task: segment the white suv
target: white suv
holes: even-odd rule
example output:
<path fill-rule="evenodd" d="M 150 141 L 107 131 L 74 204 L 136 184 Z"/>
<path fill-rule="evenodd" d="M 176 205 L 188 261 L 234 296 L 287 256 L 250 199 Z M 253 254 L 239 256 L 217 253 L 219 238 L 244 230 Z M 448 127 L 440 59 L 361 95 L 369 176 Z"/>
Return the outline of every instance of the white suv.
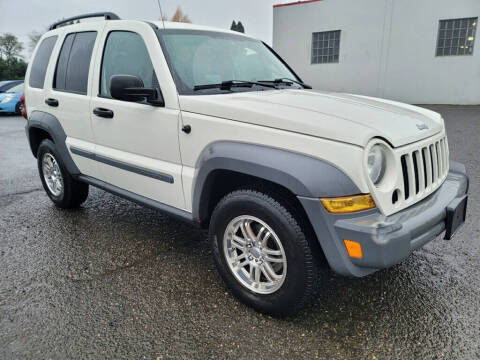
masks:
<path fill-rule="evenodd" d="M 91 185 L 165 212 L 209 229 L 215 262 L 222 277 L 235 295 L 258 310 L 277 315 L 291 314 L 308 304 L 319 290 L 326 263 L 338 274 L 361 277 L 397 263 L 444 231 L 448 240 L 465 219 L 468 179 L 463 165 L 450 161 L 444 122 L 440 115 L 425 109 L 381 99 L 311 90 L 277 54 L 264 43 L 238 33 L 187 24 L 121 20 L 113 13 L 95 13 L 68 19 L 53 25 L 40 41 L 27 72 L 25 85 L 27 133 L 45 191 L 54 203 L 61 208 L 79 207 L 86 199 Z M 65 26 L 64 22 L 100 15 L 106 19 Z"/>

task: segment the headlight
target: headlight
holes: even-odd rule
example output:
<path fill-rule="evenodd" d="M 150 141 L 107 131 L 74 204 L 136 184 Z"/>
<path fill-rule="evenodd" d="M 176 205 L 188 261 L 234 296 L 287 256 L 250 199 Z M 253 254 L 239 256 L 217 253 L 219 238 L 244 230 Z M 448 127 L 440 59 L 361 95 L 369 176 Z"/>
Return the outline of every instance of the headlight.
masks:
<path fill-rule="evenodd" d="M 13 99 L 13 97 L 6 97 L 0 102 L 2 103 L 6 103 Z"/>
<path fill-rule="evenodd" d="M 367 162 L 367 166 L 368 174 L 372 182 L 376 185 L 381 181 L 385 173 L 386 167 L 386 153 L 382 145 L 377 144 L 373 146 L 370 150 L 368 154 Z"/>

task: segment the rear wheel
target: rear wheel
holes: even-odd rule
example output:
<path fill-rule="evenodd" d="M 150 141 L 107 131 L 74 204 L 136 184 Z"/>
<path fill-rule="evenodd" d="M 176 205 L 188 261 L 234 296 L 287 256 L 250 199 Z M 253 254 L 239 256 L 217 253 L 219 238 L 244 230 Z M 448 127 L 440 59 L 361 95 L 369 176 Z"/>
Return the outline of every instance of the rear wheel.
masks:
<path fill-rule="evenodd" d="M 38 168 L 43 187 L 54 204 L 61 208 L 74 208 L 80 206 L 87 198 L 89 189 L 88 184 L 75 180 L 67 171 L 58 154 L 54 143 L 48 139 L 44 139 L 41 143 L 38 149 L 37 156 L 37 160 Z"/>
<path fill-rule="evenodd" d="M 307 306 L 314 298 L 319 285 L 321 268 L 318 254 L 312 242 L 316 240 L 306 235 L 310 232 L 302 230 L 300 215 L 296 210 L 281 199 L 259 191 L 249 190 L 239 190 L 226 195 L 215 208 L 210 225 L 210 233 L 215 261 L 220 274 L 233 293 L 242 301 L 260 311 L 279 316 L 290 315 Z"/>

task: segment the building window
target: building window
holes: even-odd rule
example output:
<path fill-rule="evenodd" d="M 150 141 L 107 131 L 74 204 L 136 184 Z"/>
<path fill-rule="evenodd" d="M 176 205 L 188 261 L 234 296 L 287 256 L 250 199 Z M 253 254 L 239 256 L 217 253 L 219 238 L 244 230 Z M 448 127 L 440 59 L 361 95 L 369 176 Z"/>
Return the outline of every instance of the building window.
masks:
<path fill-rule="evenodd" d="M 312 38 L 312 58 L 311 60 L 312 64 L 329 63 L 335 63 L 339 62 L 340 34 L 340 30 L 333 31 L 319 32 L 313 33 Z"/>
<path fill-rule="evenodd" d="M 440 20 L 437 46 L 436 53 L 437 56 L 466 55 L 473 55 L 473 50 L 478 18 L 474 18 L 453 19 L 447 20 Z"/>

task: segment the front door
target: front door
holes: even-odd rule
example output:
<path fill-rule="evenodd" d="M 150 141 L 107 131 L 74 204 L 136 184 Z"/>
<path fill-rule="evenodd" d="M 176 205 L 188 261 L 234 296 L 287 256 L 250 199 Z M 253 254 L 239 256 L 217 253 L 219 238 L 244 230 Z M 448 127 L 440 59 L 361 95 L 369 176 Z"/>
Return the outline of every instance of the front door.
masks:
<path fill-rule="evenodd" d="M 98 163 L 100 180 L 128 191 L 180 209 L 185 208 L 181 177 L 182 166 L 180 157 L 178 133 L 180 116 L 177 97 L 171 95 L 173 81 L 164 75 L 167 69 L 160 46 L 151 27 L 136 22 L 130 26 L 127 22 L 119 25 L 112 21 L 107 23 L 103 36 L 103 41 L 98 52 L 95 79 L 99 92 L 92 97 L 90 109 L 92 120 L 92 127 L 96 145 L 95 159 Z M 165 93 L 165 107 L 151 106 L 146 101 L 132 102 L 113 99 L 110 94 L 109 83 L 113 75 L 132 75 L 142 79 L 145 88 L 156 88 Z"/>

